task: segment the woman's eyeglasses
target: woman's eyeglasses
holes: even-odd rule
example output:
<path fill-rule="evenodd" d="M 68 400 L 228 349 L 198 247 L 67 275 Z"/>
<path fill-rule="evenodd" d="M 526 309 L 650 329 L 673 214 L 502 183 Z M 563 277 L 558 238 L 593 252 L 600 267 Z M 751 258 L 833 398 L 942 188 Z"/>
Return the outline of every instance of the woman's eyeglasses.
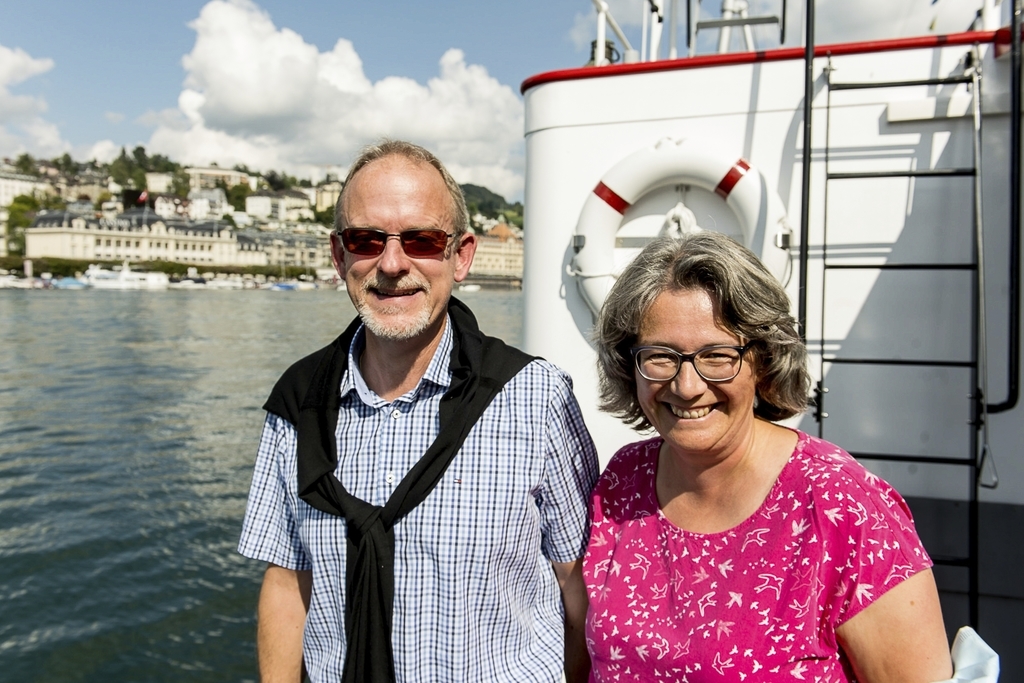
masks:
<path fill-rule="evenodd" d="M 650 381 L 664 382 L 673 380 L 679 372 L 683 362 L 691 362 L 699 376 L 707 382 L 724 382 L 732 380 L 739 374 L 744 353 L 751 348 L 752 342 L 742 346 L 716 345 L 705 347 L 691 354 L 684 354 L 667 347 L 653 346 L 635 347 L 631 349 L 637 369 L 641 376 Z"/>
<path fill-rule="evenodd" d="M 398 239 L 406 255 L 419 258 L 436 256 L 444 252 L 449 240 L 455 236 L 440 229 L 411 229 L 398 233 L 392 234 L 379 229 L 363 228 L 347 228 L 339 232 L 345 250 L 353 254 L 363 256 L 376 256 L 383 253 L 388 239 Z"/>

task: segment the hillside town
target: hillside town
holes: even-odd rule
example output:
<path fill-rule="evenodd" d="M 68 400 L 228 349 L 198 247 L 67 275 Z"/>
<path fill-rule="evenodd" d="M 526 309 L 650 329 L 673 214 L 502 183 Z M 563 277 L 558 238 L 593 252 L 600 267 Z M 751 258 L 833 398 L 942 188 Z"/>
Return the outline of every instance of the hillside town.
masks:
<path fill-rule="evenodd" d="M 245 167 L 183 167 L 160 155 L 150 157 L 141 146 L 107 164 L 74 162 L 69 155 L 53 160 L 36 160 L 26 154 L 0 162 L 0 257 L 5 261 L 49 259 L 81 262 L 83 271 L 91 263 L 110 263 L 160 267 L 164 272 L 188 271 L 271 273 L 300 268 L 320 280 L 333 279 L 329 237 L 334 221 L 334 208 L 344 184 L 331 173 L 315 184 L 274 171 L 260 174 Z M 464 185 L 473 228 L 479 243 L 469 279 L 477 284 L 519 286 L 523 269 L 522 208 L 480 186 Z"/>

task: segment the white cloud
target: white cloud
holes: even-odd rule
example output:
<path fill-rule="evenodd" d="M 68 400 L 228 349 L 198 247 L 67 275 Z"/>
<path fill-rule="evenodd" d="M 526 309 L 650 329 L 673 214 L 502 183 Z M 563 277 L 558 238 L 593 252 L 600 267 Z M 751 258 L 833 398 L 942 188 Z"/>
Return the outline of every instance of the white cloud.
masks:
<path fill-rule="evenodd" d="M 13 49 L 0 45 L 0 154 L 11 155 L 27 151 L 40 156 L 53 156 L 68 150 L 71 146 L 63 140 L 57 127 L 43 118 L 47 108 L 46 102 L 40 97 L 12 94 L 7 88 L 53 69 L 54 60 L 34 58 L 19 48 Z"/>
<path fill-rule="evenodd" d="M 118 112 L 108 111 L 104 113 L 104 117 L 109 123 L 117 124 L 124 120 L 124 114 Z"/>
<path fill-rule="evenodd" d="M 350 162 L 361 146 L 385 136 L 407 139 L 422 144 L 439 155 L 459 181 L 481 184 L 512 199 L 521 197 L 523 182 L 523 108 L 514 91 L 489 75 L 484 67 L 467 63 L 462 52 L 453 48 L 440 57 L 438 74 L 424 85 L 398 75 L 371 82 L 364 73 L 362 62 L 350 41 L 340 38 L 330 51 L 323 52 L 290 29 L 276 27 L 267 13 L 249 0 L 212 0 L 190 25 L 196 33 L 195 46 L 182 60 L 187 74 L 175 117 L 151 112 L 142 117 L 156 127 L 146 148 L 188 163 L 246 164 L 253 168 L 284 169 L 296 174 L 318 176 Z"/>
<path fill-rule="evenodd" d="M 121 146 L 108 139 L 104 139 L 81 149 L 76 149 L 76 154 L 73 155 L 75 159 L 95 160 L 101 163 L 107 163 L 114 160 L 120 154 Z"/>
<path fill-rule="evenodd" d="M 35 59 L 19 48 L 10 49 L 0 44 L 0 87 L 4 87 L 22 82 L 32 77 L 46 72 L 52 69 L 54 65 L 53 59 Z"/>

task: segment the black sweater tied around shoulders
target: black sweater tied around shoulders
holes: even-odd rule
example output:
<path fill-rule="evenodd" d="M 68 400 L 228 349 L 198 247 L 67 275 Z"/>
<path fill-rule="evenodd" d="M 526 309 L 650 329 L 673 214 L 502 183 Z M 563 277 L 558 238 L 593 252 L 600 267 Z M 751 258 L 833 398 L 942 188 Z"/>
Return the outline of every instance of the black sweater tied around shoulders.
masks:
<path fill-rule="evenodd" d="M 474 315 L 463 303 L 451 297 L 447 310 L 453 329 L 453 342 L 450 360 L 451 384 L 439 403 L 439 435 L 413 468 L 406 474 L 383 507 L 372 505 L 351 495 L 335 475 L 338 459 L 336 434 L 340 405 L 340 385 L 347 367 L 350 345 L 361 322 L 357 317 L 333 343 L 292 365 L 276 384 L 263 409 L 289 421 L 297 429 L 298 489 L 300 498 L 318 510 L 345 518 L 347 530 L 347 556 L 345 598 L 345 623 L 347 647 L 342 683 L 392 683 L 395 679 L 391 636 L 394 590 L 394 525 L 427 497 L 440 480 L 476 422 L 504 385 L 532 360 L 530 356 L 480 332 Z"/>

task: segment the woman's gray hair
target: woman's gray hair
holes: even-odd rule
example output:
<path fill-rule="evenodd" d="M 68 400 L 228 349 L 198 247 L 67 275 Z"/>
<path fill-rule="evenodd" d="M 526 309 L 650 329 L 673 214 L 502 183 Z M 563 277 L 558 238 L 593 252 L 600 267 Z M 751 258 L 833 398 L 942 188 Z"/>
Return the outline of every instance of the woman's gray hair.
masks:
<path fill-rule="evenodd" d="M 440 173 L 451 199 L 450 217 L 456 242 L 468 230 L 469 218 L 465 198 L 461 188 L 438 158 L 428 150 L 418 145 L 406 141 L 383 139 L 379 143 L 365 147 L 351 166 L 345 179 L 341 193 L 335 207 L 335 230 L 340 231 L 346 227 L 346 223 L 344 206 L 350 181 L 362 168 L 372 162 L 390 156 L 397 156 L 410 161 L 429 164 Z"/>
<path fill-rule="evenodd" d="M 650 243 L 622 272 L 605 301 L 596 326 L 601 409 L 611 413 L 639 431 L 652 426 L 638 403 L 634 360 L 630 350 L 636 343 L 643 320 L 658 296 L 667 291 L 702 289 L 715 301 L 719 325 L 752 345 L 747 357 L 755 369 L 756 385 L 755 415 L 775 422 L 806 410 L 809 384 L 806 349 L 797 332 L 797 324 L 790 312 L 790 301 L 783 288 L 752 252 L 721 233 L 703 231 L 678 238 L 660 238 Z"/>

